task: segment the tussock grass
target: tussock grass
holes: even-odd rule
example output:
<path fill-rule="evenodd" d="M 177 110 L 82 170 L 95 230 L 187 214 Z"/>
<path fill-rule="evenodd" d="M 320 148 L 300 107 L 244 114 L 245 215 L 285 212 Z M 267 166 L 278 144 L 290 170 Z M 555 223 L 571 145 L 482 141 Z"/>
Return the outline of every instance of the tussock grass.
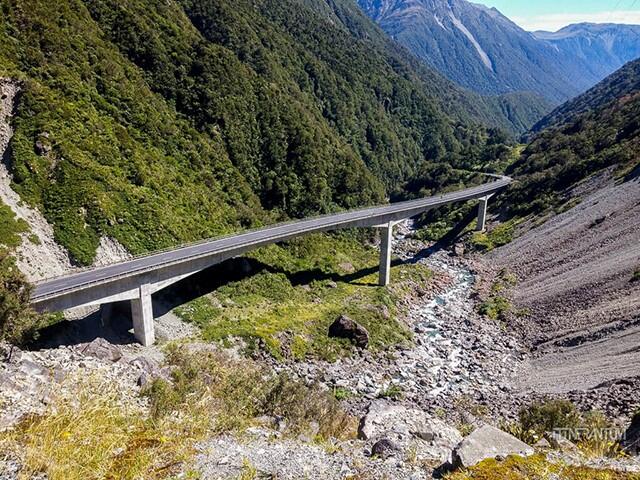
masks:
<path fill-rule="evenodd" d="M 156 380 L 144 394 L 150 399 L 152 417 L 158 420 L 184 412 L 190 412 L 204 406 L 205 410 L 216 413 L 209 420 L 209 430 L 214 433 L 240 430 L 252 424 L 257 417 L 266 416 L 281 418 L 286 422 L 288 433 L 296 434 L 313 432 L 319 439 L 340 438 L 349 438 L 355 435 L 356 426 L 355 420 L 344 412 L 332 394 L 314 387 L 308 387 L 283 375 L 274 375 L 258 364 L 244 360 L 243 365 L 219 353 L 210 351 L 186 352 L 182 349 L 175 347 L 169 349 L 168 360 L 173 369 L 171 383 L 161 379 Z"/>
<path fill-rule="evenodd" d="M 23 421 L 17 429 L 0 437 L 1 446 L 13 451 L 20 457 L 22 465 L 21 478 L 29 478 L 38 473 L 46 473 L 48 480 L 155 479 L 165 478 L 174 471 L 176 466 L 190 455 L 192 442 L 201 433 L 197 418 L 168 419 L 159 423 L 148 418 L 140 408 L 120 401 L 118 392 L 110 388 L 105 379 L 93 378 L 76 385 L 73 395 L 64 396 L 60 395 L 54 399 L 49 410 L 41 416 L 33 416 Z"/>
<path fill-rule="evenodd" d="M 12 453 L 22 464 L 21 478 L 29 478 L 43 472 L 49 480 L 151 480 L 173 478 L 193 455 L 196 441 L 225 432 L 241 433 L 246 427 L 258 423 L 258 417 L 267 416 L 284 420 L 287 434 L 310 434 L 319 441 L 329 441 L 333 438 L 353 438 L 356 432 L 356 421 L 341 409 L 338 401 L 328 392 L 307 386 L 283 376 L 276 376 L 264 368 L 247 360 L 233 360 L 223 354 L 207 351 L 188 352 L 185 346 L 170 348 L 167 357 L 173 371 L 171 381 L 156 379 L 142 394 L 147 399 L 126 400 L 108 379 L 96 376 L 85 380 L 74 378 L 53 398 L 49 409 L 43 414 L 25 419 L 13 431 L 0 434 L 0 451 Z"/>

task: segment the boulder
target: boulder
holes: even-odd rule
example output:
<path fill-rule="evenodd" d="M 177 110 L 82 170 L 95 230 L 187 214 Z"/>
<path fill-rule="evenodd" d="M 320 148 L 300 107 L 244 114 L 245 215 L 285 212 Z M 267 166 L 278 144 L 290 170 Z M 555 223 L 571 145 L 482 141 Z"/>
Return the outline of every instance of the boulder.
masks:
<path fill-rule="evenodd" d="M 386 438 L 384 438 L 379 440 L 372 446 L 371 455 L 372 456 L 378 457 L 384 460 L 394 455 L 399 450 L 397 445 L 393 442 Z"/>
<path fill-rule="evenodd" d="M 640 412 L 634 416 L 630 425 L 625 432 L 621 440 L 620 439 L 620 444 L 624 451 L 628 454 L 636 456 L 640 456 Z"/>
<path fill-rule="evenodd" d="M 535 453 L 533 448 L 511 435 L 489 425 L 484 425 L 473 432 L 456 446 L 453 452 L 452 461 L 455 468 L 466 468 L 471 467 L 486 459 L 493 458 L 505 458 L 511 455 L 524 456 L 529 456 Z"/>
<path fill-rule="evenodd" d="M 94 357 L 104 361 L 117 362 L 122 358 L 122 354 L 119 348 L 102 338 L 97 338 L 89 343 L 79 345 L 79 352 L 84 355 Z"/>
<path fill-rule="evenodd" d="M 350 340 L 359 348 L 367 348 L 369 341 L 369 335 L 367 330 L 359 324 L 345 315 L 340 315 L 329 328 L 329 332 L 328 333 L 329 337 L 338 338 L 345 338 Z"/>
<path fill-rule="evenodd" d="M 358 435 L 360 439 L 376 441 L 385 439 L 394 443 L 398 450 L 404 451 L 409 449 L 413 450 L 418 460 L 432 462 L 449 462 L 452 449 L 463 439 L 456 429 L 445 424 L 442 420 L 432 417 L 427 413 L 421 410 L 400 405 L 390 404 L 384 401 L 375 401 L 370 404 L 367 414 L 360 420 Z"/>

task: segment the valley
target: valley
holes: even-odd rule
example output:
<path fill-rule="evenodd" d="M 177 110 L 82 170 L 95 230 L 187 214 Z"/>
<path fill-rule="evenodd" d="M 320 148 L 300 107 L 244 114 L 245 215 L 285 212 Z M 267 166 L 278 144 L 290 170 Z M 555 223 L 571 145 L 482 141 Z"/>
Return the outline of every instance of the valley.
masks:
<path fill-rule="evenodd" d="M 555 32 L 527 32 L 497 9 L 461 0 L 169 0 L 61 0 L 0 0 L 0 480 L 253 480 L 257 479 L 640 480 L 640 348 L 640 26 L 605 23 L 572 23 Z"/>

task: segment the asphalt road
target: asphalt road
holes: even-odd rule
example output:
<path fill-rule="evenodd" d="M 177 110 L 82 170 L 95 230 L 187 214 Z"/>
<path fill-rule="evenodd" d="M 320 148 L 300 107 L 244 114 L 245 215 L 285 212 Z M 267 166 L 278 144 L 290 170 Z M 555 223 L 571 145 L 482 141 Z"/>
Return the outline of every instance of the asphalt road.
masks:
<path fill-rule="evenodd" d="M 513 181 L 507 177 L 497 177 L 496 181 L 470 188 L 433 197 L 332 214 L 284 223 L 242 233 L 200 242 L 110 265 L 87 270 L 52 279 L 45 280 L 37 283 L 32 296 L 32 302 L 55 297 L 67 292 L 81 290 L 86 287 L 110 282 L 120 278 L 132 276 L 194 259 L 222 253 L 241 248 L 279 242 L 303 234 L 350 227 L 363 222 L 375 225 L 377 220 L 382 224 L 391 216 L 410 212 L 412 216 L 422 211 L 456 202 L 480 198 L 499 191 Z"/>

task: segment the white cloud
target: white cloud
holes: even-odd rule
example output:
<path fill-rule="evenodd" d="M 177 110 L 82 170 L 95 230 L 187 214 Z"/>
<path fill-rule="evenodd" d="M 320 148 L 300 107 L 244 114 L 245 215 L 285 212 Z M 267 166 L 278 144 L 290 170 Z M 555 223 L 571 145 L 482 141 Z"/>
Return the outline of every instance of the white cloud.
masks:
<path fill-rule="evenodd" d="M 606 12 L 594 13 L 572 13 L 550 14 L 528 17 L 513 17 L 512 20 L 527 31 L 544 30 L 554 32 L 570 24 L 586 22 L 597 23 L 640 24 L 640 11 L 618 11 Z"/>

